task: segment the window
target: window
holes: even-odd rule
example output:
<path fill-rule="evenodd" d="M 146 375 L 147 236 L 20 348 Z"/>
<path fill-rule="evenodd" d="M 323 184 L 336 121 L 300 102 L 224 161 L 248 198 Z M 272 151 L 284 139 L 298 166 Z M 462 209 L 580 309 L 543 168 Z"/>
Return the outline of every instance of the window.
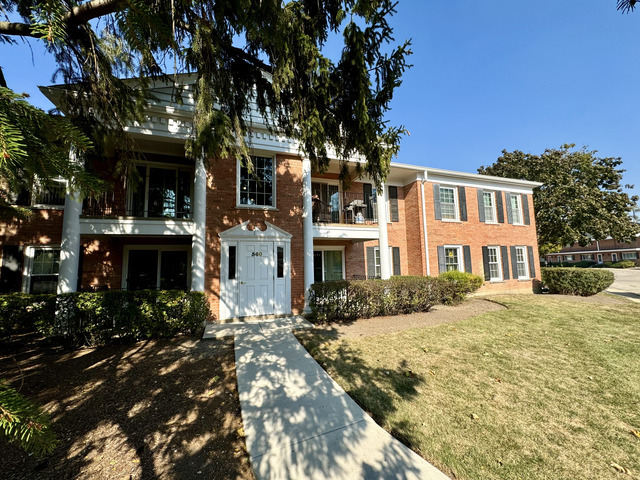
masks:
<path fill-rule="evenodd" d="M 621 255 L 623 260 L 633 260 L 637 259 L 637 252 L 622 252 L 622 254 Z"/>
<path fill-rule="evenodd" d="M 460 247 L 444 247 L 445 261 L 445 267 L 446 271 L 450 271 L 455 270 L 460 271 L 464 271 L 464 270 L 461 264 L 461 260 Z"/>
<path fill-rule="evenodd" d="M 518 279 L 529 279 L 526 247 L 520 246 L 515 247 L 516 253 L 517 275 Z"/>
<path fill-rule="evenodd" d="M 273 171 L 273 158 L 255 156 L 252 157 L 253 165 L 253 172 L 249 172 L 249 169 L 239 161 L 239 194 L 238 201 L 240 205 L 270 207 L 275 207 L 274 195 L 275 185 Z"/>
<path fill-rule="evenodd" d="M 60 257 L 60 248 L 56 247 L 30 247 L 27 252 L 31 259 L 26 279 L 27 283 L 25 291 L 35 294 L 56 293 L 57 289 Z"/>
<path fill-rule="evenodd" d="M 485 221 L 487 223 L 496 223 L 496 217 L 495 192 L 483 192 L 483 198 Z"/>
<path fill-rule="evenodd" d="M 519 225 L 523 225 L 522 202 L 521 195 L 511 194 L 510 199 L 512 216 L 513 220 L 513 224 Z"/>
<path fill-rule="evenodd" d="M 57 178 L 52 180 L 51 184 L 46 186 L 42 185 L 35 185 L 32 200 L 32 206 L 64 206 L 66 193 L 67 181 L 61 178 Z"/>
<path fill-rule="evenodd" d="M 228 252 L 228 279 L 236 279 L 236 271 L 237 261 L 236 259 L 237 249 L 236 245 L 230 245 Z"/>
<path fill-rule="evenodd" d="M 179 167 L 158 166 L 154 165 L 138 165 L 137 169 L 142 181 L 136 188 L 129 191 L 127 214 L 133 216 L 148 217 L 191 218 L 191 189 L 193 181 L 191 168 Z"/>
<path fill-rule="evenodd" d="M 284 278 L 284 247 L 278 245 L 277 250 L 277 278 Z"/>
<path fill-rule="evenodd" d="M 585 261 L 589 261 L 593 260 L 593 254 L 582 254 L 581 256 L 581 260 Z"/>
<path fill-rule="evenodd" d="M 565 255 L 565 261 L 574 261 L 574 255 Z"/>
<path fill-rule="evenodd" d="M 490 281 L 502 281 L 503 277 L 502 276 L 501 266 L 500 251 L 499 247 L 495 246 L 496 247 L 488 247 L 488 255 L 489 273 Z"/>
<path fill-rule="evenodd" d="M 314 252 L 314 282 L 340 280 L 344 279 L 343 256 L 343 250 L 319 250 Z"/>
<path fill-rule="evenodd" d="M 379 247 L 375 247 L 374 250 L 374 260 L 375 268 L 374 273 L 376 278 L 380 278 L 381 276 L 381 260 Z"/>
<path fill-rule="evenodd" d="M 190 257 L 189 247 L 184 246 L 165 246 L 161 247 L 153 246 L 134 247 L 124 246 L 126 268 L 123 268 L 123 288 L 130 290 L 153 289 L 172 289 L 185 290 L 189 287 Z"/>
<path fill-rule="evenodd" d="M 443 220 L 458 220 L 458 212 L 456 192 L 455 188 L 439 186 L 440 196 L 441 214 Z"/>

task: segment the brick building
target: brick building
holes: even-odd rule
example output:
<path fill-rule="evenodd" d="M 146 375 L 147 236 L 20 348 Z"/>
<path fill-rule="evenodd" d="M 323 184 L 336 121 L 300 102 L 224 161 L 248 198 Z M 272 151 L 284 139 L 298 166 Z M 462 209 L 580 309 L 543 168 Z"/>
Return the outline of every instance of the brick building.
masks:
<path fill-rule="evenodd" d="M 339 185 L 337 161 L 325 174 L 315 174 L 293 140 L 271 133 L 255 119 L 248 139 L 254 155 L 255 176 L 248 173 L 236 159 L 185 159 L 184 144 L 191 131 L 192 102 L 171 105 L 171 86 L 157 85 L 156 102 L 148 106 L 147 123 L 128 128 L 145 159 L 137 166 L 143 181 L 137 189 L 127 188 L 111 175 L 117 157 L 107 158 L 95 169 L 117 187 L 99 200 L 79 199 L 68 193 L 62 180 L 59 189 L 30 192 L 33 219 L 0 224 L 1 265 L 0 286 L 1 291 L 52 292 L 105 289 L 180 288 L 207 292 L 215 316 L 220 319 L 255 315 L 297 313 L 305 308 L 305 291 L 314 282 L 345 278 L 387 278 L 392 275 L 435 275 L 448 270 L 470 271 L 486 277 L 482 291 L 530 291 L 540 276 L 531 191 L 538 183 L 394 163 L 382 189 L 377 190 L 370 180 L 354 176 L 348 192 Z M 43 90 L 56 103 L 55 87 Z"/>
<path fill-rule="evenodd" d="M 607 262 L 615 263 L 619 261 L 626 260 L 634 261 L 640 267 L 640 235 L 636 235 L 636 239 L 631 242 L 619 242 L 610 237 L 598 241 L 594 240 L 588 245 L 583 247 L 576 243 L 557 252 L 545 255 L 545 261 L 552 263 L 560 263 L 593 262 L 599 264 Z"/>

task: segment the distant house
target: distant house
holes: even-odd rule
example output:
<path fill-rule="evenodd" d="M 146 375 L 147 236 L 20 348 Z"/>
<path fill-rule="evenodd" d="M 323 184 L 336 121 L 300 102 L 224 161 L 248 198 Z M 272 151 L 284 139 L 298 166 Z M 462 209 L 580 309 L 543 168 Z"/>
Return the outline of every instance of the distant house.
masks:
<path fill-rule="evenodd" d="M 295 141 L 270 132 L 255 119 L 249 137 L 255 168 L 255 177 L 235 158 L 187 160 L 183 147 L 192 130 L 193 98 L 186 98 L 183 105 L 171 104 L 172 85 L 157 83 L 145 124 L 129 126 L 128 133 L 136 140 L 145 159 L 136 167 L 144 181 L 135 191 L 111 176 L 118 153 L 94 165 L 96 172 L 115 181 L 115 189 L 99 200 L 76 200 L 57 191 L 33 193 L 27 198 L 35 212 L 33 220 L 0 223 L 1 266 L 0 287 L 3 291 L 46 292 L 111 289 L 188 289 L 206 292 L 215 315 L 220 319 L 268 314 L 300 313 L 307 304 L 306 293 L 312 283 L 338 279 L 386 278 L 392 275 L 434 275 L 451 270 L 469 271 L 485 277 L 484 291 L 531 291 L 535 280 L 540 279 L 532 191 L 539 183 L 393 163 L 383 188 L 377 191 L 370 179 L 354 177 L 348 192 L 339 185 L 337 161 L 325 174 L 312 173 L 309 159 L 302 157 Z M 52 89 L 43 89 L 55 103 L 56 99 Z"/>
<path fill-rule="evenodd" d="M 640 234 L 636 236 L 635 240 L 629 243 L 619 242 L 609 237 L 603 240 L 593 241 L 587 246 L 583 247 L 577 244 L 570 246 L 564 248 L 558 252 L 545 255 L 545 261 L 555 263 L 566 262 L 573 263 L 583 261 L 589 261 L 600 264 L 606 262 L 617 262 L 623 260 L 634 260 L 640 266 Z"/>

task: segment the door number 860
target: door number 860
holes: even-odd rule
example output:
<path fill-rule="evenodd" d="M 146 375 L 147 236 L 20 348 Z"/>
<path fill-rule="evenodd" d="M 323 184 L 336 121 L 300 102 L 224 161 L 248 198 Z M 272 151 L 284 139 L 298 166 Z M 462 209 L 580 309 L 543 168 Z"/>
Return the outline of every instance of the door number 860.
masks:
<path fill-rule="evenodd" d="M 257 257 L 255 256 L 259 257 L 263 256 L 263 252 L 252 252 L 251 256 Z"/>

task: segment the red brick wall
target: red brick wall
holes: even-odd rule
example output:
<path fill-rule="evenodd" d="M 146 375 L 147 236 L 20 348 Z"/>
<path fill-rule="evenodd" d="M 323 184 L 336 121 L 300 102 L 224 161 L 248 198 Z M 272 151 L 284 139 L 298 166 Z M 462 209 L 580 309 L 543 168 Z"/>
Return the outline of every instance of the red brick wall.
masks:
<path fill-rule="evenodd" d="M 221 243 L 218 234 L 243 222 L 249 220 L 251 225 L 262 225 L 265 220 L 293 235 L 291 243 L 291 283 L 292 309 L 294 313 L 301 313 L 304 307 L 303 240 L 302 213 L 302 160 L 296 156 L 278 155 L 276 159 L 276 210 L 267 210 L 244 208 L 236 208 L 236 189 L 237 181 L 235 160 L 213 160 L 209 161 L 207 195 L 205 273 L 205 291 L 209 296 L 212 312 L 217 317 L 219 313 Z"/>
<path fill-rule="evenodd" d="M 446 222 L 435 219 L 433 203 L 433 182 L 426 182 L 425 189 L 430 267 L 430 272 L 433 276 L 438 274 L 438 268 L 437 246 L 442 245 L 469 245 L 471 249 L 472 272 L 483 276 L 483 259 L 481 247 L 488 245 L 512 246 L 517 245 L 532 246 L 534 251 L 536 279 L 540 279 L 539 255 L 538 251 L 532 195 L 527 195 L 531 225 L 509 225 L 506 220 L 506 206 L 504 211 L 505 223 L 489 224 L 480 222 L 479 218 L 476 188 L 465 187 L 468 222 Z M 494 283 L 486 282 L 480 292 L 514 290 L 522 290 L 531 291 L 533 286 L 533 280 L 521 281 L 512 279 Z"/>

